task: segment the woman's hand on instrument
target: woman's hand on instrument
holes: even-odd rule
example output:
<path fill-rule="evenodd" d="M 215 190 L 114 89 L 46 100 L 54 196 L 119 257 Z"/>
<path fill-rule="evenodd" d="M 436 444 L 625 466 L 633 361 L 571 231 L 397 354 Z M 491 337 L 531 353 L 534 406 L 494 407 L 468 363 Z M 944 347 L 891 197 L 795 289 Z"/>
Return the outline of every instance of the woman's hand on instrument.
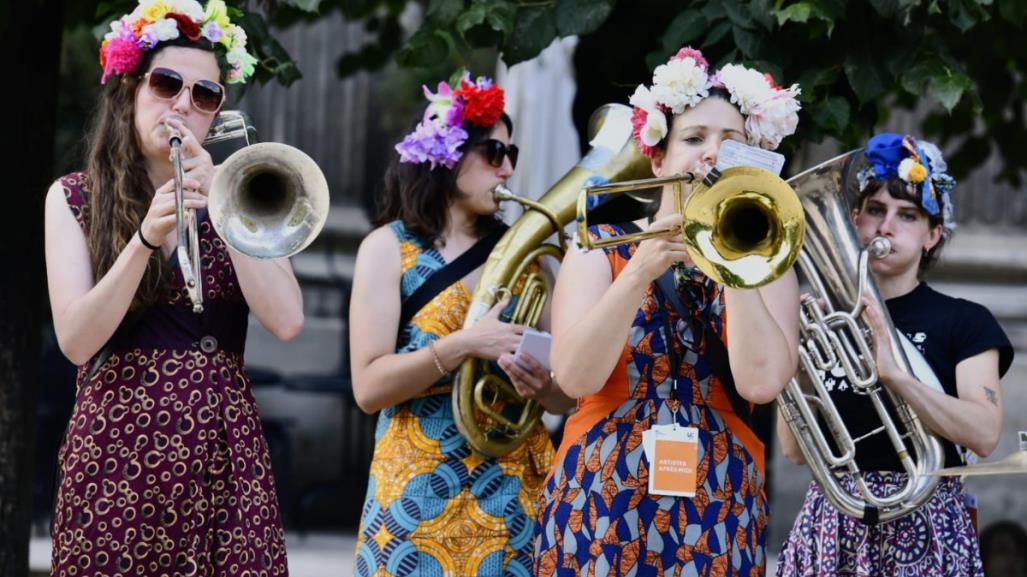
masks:
<path fill-rule="evenodd" d="M 156 245 L 162 245 L 164 240 L 176 226 L 176 210 L 175 187 L 174 178 L 156 190 L 147 213 L 144 217 L 140 227 L 143 236 L 147 242 Z M 184 183 L 184 208 L 201 209 L 206 207 L 206 197 L 195 191 L 199 186 L 199 182 L 186 176 Z"/>
<path fill-rule="evenodd" d="M 505 353 L 499 357 L 498 364 L 509 376 L 515 389 L 520 396 L 527 399 L 546 399 L 558 390 L 549 370 L 545 369 L 535 358 L 528 354 L 522 352 L 515 362 L 513 354 Z"/>
<path fill-rule="evenodd" d="M 470 356 L 491 360 L 495 360 L 505 353 L 515 353 L 525 329 L 523 325 L 504 322 L 500 320 L 500 315 L 509 303 L 509 296 L 500 301 L 470 328 L 466 332 Z"/>
<path fill-rule="evenodd" d="M 193 189 L 186 185 L 187 190 L 195 190 L 204 195 L 208 194 L 215 170 L 211 156 L 203 147 L 201 142 L 181 120 L 172 116 L 166 119 L 167 124 L 178 131 L 182 135 L 181 154 L 183 172 L 187 180 L 191 179 L 197 183 Z"/>
<path fill-rule="evenodd" d="M 864 295 L 863 302 L 869 322 L 873 331 L 875 354 L 875 359 L 879 380 L 887 384 L 904 373 L 895 359 L 892 349 L 892 338 L 890 329 L 879 306 Z"/>
<path fill-rule="evenodd" d="M 674 213 L 656 220 L 650 225 L 649 230 L 670 230 L 667 234 L 642 241 L 631 258 L 625 270 L 633 272 L 638 275 L 647 282 L 657 278 L 676 262 L 691 263 L 691 260 L 681 239 L 681 214 Z"/>

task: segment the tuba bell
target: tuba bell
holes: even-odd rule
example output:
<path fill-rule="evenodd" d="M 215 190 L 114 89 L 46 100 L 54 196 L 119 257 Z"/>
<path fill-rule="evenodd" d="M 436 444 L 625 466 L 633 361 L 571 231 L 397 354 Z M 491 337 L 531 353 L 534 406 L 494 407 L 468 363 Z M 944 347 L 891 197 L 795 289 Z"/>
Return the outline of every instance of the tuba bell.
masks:
<path fill-rule="evenodd" d="M 945 462 L 941 443 L 924 427 L 907 403 L 878 382 L 869 323 L 863 316 L 862 298 L 865 294 L 882 309 L 891 331 L 894 356 L 902 368 L 927 384 L 938 381 L 926 362 L 900 332 L 894 331 L 887 311 L 868 270 L 868 260 L 888 253 L 887 239 L 879 238 L 861 248 L 853 226 L 845 189 L 862 151 L 856 150 L 824 163 L 787 180 L 798 194 L 806 214 L 806 239 L 799 258 L 800 275 L 810 286 L 801 306 L 799 376 L 791 380 L 778 398 L 778 406 L 824 494 L 835 508 L 850 516 L 870 524 L 900 517 L 916 509 L 930 497 L 941 478 L 931 475 Z M 886 495 L 872 493 L 855 461 L 857 443 L 873 434 L 887 435 L 908 477 L 901 489 Z M 868 396 L 882 422 L 881 427 L 856 439 L 848 432 L 820 375 L 838 366 L 842 367 L 850 384 L 859 392 Z M 839 480 L 846 474 L 852 475 L 859 494 L 850 493 Z M 817 419 L 822 419 L 838 450 L 830 446 Z"/>
<path fill-rule="evenodd" d="M 289 257 L 306 248 L 316 237 L 324 225 L 329 208 L 329 195 L 327 181 L 316 163 L 299 149 L 282 143 L 252 143 L 255 132 L 245 115 L 237 111 L 221 111 L 204 142 L 208 149 L 228 140 L 244 144 L 218 166 L 210 188 L 208 207 L 210 219 L 219 236 L 235 250 L 252 257 L 266 259 Z"/>
<path fill-rule="evenodd" d="M 519 293 L 510 322 L 536 326 L 549 295 L 544 278 L 530 266 L 544 256 L 561 259 L 569 240 L 562 229 L 574 218 L 578 192 L 586 182 L 639 178 L 650 173 L 649 161 L 638 152 L 631 138 L 630 107 L 608 103 L 594 112 L 588 125 L 592 148 L 584 158 L 555 184 L 537 201 L 517 197 L 503 187 L 497 187 L 496 200 L 513 200 L 525 206 L 525 212 L 505 233 L 488 257 L 473 294 L 463 328 L 471 327 L 497 302 L 517 288 Z M 542 409 L 538 402 L 521 398 L 501 374 L 494 373 L 490 363 L 477 359 L 466 359 L 455 374 L 452 394 L 453 412 L 458 429 L 475 451 L 486 456 L 499 457 L 517 449 L 539 425 Z M 544 242 L 556 232 L 559 246 Z"/>

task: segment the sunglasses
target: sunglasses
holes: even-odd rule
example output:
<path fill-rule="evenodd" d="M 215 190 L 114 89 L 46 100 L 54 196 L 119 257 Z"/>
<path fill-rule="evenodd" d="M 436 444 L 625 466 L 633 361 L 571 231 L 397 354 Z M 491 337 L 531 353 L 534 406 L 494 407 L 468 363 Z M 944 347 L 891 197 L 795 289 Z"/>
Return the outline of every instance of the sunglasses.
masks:
<path fill-rule="evenodd" d="M 157 98 L 163 100 L 172 100 L 178 97 L 185 87 L 185 83 L 181 75 L 176 71 L 166 68 L 157 67 L 147 72 L 144 78 L 151 93 Z M 210 80 L 198 80 L 189 87 L 190 100 L 192 105 L 197 111 L 205 113 L 216 113 L 221 107 L 225 98 L 225 88 L 220 84 Z"/>
<path fill-rule="evenodd" d="M 484 147 L 486 160 L 492 166 L 498 168 L 502 166 L 505 157 L 509 157 L 512 169 L 516 167 L 519 150 L 517 146 L 512 144 L 508 145 L 496 139 L 489 139 L 477 144 L 477 146 Z"/>

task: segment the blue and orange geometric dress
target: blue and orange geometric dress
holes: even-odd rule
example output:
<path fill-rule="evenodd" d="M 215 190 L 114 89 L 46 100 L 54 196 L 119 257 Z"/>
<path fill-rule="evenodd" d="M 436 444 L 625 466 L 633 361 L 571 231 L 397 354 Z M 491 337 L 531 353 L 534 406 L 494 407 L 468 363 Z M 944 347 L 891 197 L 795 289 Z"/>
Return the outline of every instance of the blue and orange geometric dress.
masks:
<path fill-rule="evenodd" d="M 459 432 L 453 417 L 450 380 L 447 376 L 417 397 L 381 411 L 376 432 L 376 444 L 358 537 L 355 562 L 357 576 L 430 576 L 457 575 L 496 577 L 531 575 L 533 523 L 540 486 L 552 461 L 553 449 L 545 429 L 540 424 L 526 442 L 508 455 L 497 459 L 485 458 L 473 452 Z M 472 297 L 461 282 L 455 282 L 422 308 L 400 332 L 396 353 L 413 352 L 461 328 Z M 401 243 L 401 297 L 405 299 L 446 264 L 439 252 L 405 229 L 399 220 L 388 225 Z"/>
<path fill-rule="evenodd" d="M 765 567 L 766 526 L 768 511 L 764 490 L 763 445 L 735 413 L 720 382 L 703 357 L 683 344 L 703 350 L 692 322 L 683 322 L 669 303 L 658 300 L 652 283 L 640 303 L 618 362 L 601 391 L 580 399 L 578 411 L 568 420 L 555 463 L 543 491 L 536 530 L 535 573 L 539 576 L 691 576 L 762 575 Z M 642 446 L 643 432 L 654 425 L 672 423 L 699 428 L 697 483 L 695 497 L 658 496 L 647 493 L 649 464 Z M 715 283 L 698 281 L 683 302 L 724 341 L 725 321 L 723 291 Z M 668 315 L 675 334 L 673 344 L 680 360 L 678 401 L 671 400 L 671 364 L 666 347 L 663 315 Z M 614 278 L 624 269 L 638 245 L 633 244 L 605 249 Z M 619 226 L 603 225 L 589 229 L 595 239 L 624 234 Z"/>

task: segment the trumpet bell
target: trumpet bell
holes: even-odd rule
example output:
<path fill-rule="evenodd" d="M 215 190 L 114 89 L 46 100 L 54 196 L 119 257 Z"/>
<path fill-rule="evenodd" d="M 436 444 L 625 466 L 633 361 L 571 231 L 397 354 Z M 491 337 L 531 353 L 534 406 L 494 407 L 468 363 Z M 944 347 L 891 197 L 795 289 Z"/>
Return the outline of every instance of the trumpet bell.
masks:
<path fill-rule="evenodd" d="M 211 221 L 219 236 L 234 249 L 252 257 L 266 259 L 289 257 L 308 246 L 324 226 L 329 208 L 328 185 L 322 172 L 310 157 L 298 149 L 281 143 L 256 143 L 245 147 L 232 154 L 217 170 L 210 189 L 208 208 Z"/>
<path fill-rule="evenodd" d="M 783 180 L 771 172 L 756 167 L 735 167 L 726 169 L 711 188 L 698 183 L 682 210 L 684 240 L 694 262 L 706 275 L 721 284 L 736 288 L 755 288 L 771 282 L 784 274 L 793 266 L 801 250 L 805 224 L 802 206 L 794 190 Z"/>

